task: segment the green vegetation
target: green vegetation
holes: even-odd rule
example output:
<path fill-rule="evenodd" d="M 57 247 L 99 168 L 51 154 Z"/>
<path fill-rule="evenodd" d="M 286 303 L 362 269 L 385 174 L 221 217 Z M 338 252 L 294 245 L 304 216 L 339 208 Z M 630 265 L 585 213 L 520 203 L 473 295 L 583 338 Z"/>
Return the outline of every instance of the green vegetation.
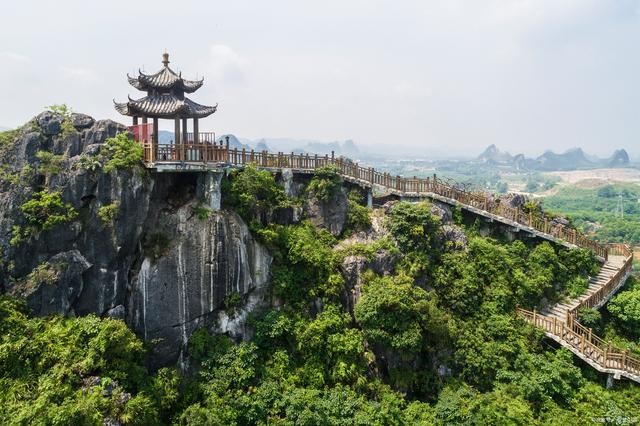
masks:
<path fill-rule="evenodd" d="M 82 154 L 76 166 L 81 169 L 91 172 L 95 172 L 103 166 L 97 156 L 93 156 L 85 154 Z"/>
<path fill-rule="evenodd" d="M 196 217 L 201 220 L 205 220 L 208 219 L 212 212 L 212 210 L 208 207 L 201 201 L 200 201 L 194 206 L 192 206 L 192 210 Z"/>
<path fill-rule="evenodd" d="M 61 124 L 61 130 L 62 128 L 61 136 L 66 137 L 72 134 L 77 132 L 72 123 L 71 119 L 71 115 L 74 111 L 65 104 L 55 104 L 45 107 L 50 111 L 63 117 Z"/>
<path fill-rule="evenodd" d="M 42 231 L 48 230 L 59 224 L 67 223 L 74 220 L 77 216 L 77 213 L 70 203 L 63 203 L 60 192 L 50 192 L 46 189 L 33 194 L 33 198 L 24 203 L 21 208 L 26 223 L 26 227 L 14 226 L 13 231 L 13 236 L 11 240 L 12 245 L 19 244 L 22 240 L 36 236 Z"/>
<path fill-rule="evenodd" d="M 53 153 L 46 151 L 37 151 L 36 156 L 39 161 L 37 169 L 37 173 L 44 175 L 46 179 L 45 184 L 48 185 L 50 181 L 51 177 L 59 174 L 61 170 L 61 164 L 65 157 L 61 155 L 54 155 Z"/>
<path fill-rule="evenodd" d="M 617 184 L 603 186 L 599 188 L 586 189 L 573 186 L 562 186 L 555 195 L 544 198 L 543 205 L 546 209 L 565 215 L 569 215 L 573 219 L 573 223 L 582 231 L 594 236 L 598 240 L 609 242 L 623 242 L 640 245 L 640 185 L 634 184 Z M 620 195 L 622 195 L 623 217 L 617 210 Z"/>
<path fill-rule="evenodd" d="M 632 339 L 636 339 L 640 338 L 640 281 L 636 278 L 630 278 L 624 290 L 612 298 L 607 307 L 608 312 L 610 313 L 616 324 L 624 333 L 627 336 Z"/>
<path fill-rule="evenodd" d="M 114 202 L 100 207 L 97 213 L 102 222 L 104 226 L 112 227 L 118 214 L 119 210 L 119 202 Z"/>
<path fill-rule="evenodd" d="M 361 204 L 363 201 L 363 197 L 359 190 L 353 189 L 348 196 L 348 208 L 344 234 L 365 230 L 371 227 L 371 220 L 370 216 L 371 210 Z"/>
<path fill-rule="evenodd" d="M 93 316 L 71 319 L 57 317 L 32 319 L 27 316 L 22 303 L 0 296 L 0 380 L 2 387 L 0 394 L 0 416 L 5 424 L 100 424 L 108 418 L 127 424 L 158 424 L 161 410 L 171 409 L 171 394 L 176 388 L 166 386 L 171 370 L 161 370 L 154 378 L 148 374 L 144 365 L 144 350 L 142 344 L 123 322 L 109 319 L 101 320 Z"/>
<path fill-rule="evenodd" d="M 249 223 L 253 229 L 257 229 L 268 222 L 273 212 L 278 208 L 290 206 L 290 202 L 287 198 L 283 190 L 276 182 L 274 177 L 269 171 L 259 170 L 253 165 L 246 165 L 244 169 L 234 171 L 229 179 L 222 180 L 222 200 L 237 211 L 243 219 Z"/>
<path fill-rule="evenodd" d="M 342 186 L 342 178 L 340 175 L 340 171 L 338 167 L 334 165 L 329 165 L 314 170 L 314 175 L 307 188 L 308 191 L 316 196 L 320 201 L 329 201 Z"/>
<path fill-rule="evenodd" d="M 275 225 L 269 218 L 276 208 L 290 204 L 270 173 L 249 166 L 224 180 L 225 201 L 253 225 L 251 229 L 274 257 L 270 270 L 270 307 L 250 316 L 251 337 L 240 343 L 202 328 L 191 334 L 184 360 L 191 363 L 188 376 L 166 368 L 150 375 L 144 366 L 144 346 L 120 321 L 92 317 L 65 319 L 53 316 L 45 319 L 28 318 L 19 302 L 0 298 L 0 418 L 9 418 L 16 424 L 101 424 L 107 419 L 127 424 L 181 424 L 185 425 L 268 424 L 339 425 L 345 424 L 502 425 L 580 424 L 609 415 L 634 416 L 640 403 L 639 388 L 619 383 L 607 391 L 595 374 L 564 349 L 553 349 L 544 339 L 542 332 L 514 316 L 515 306 L 539 307 L 543 299 L 557 300 L 581 288 L 598 266 L 592 251 L 557 248 L 548 243 L 505 242 L 479 236 L 467 228 L 468 241 L 466 249 L 446 244 L 440 220 L 432 214 L 430 203 L 397 203 L 390 208 L 385 226 L 391 234 L 372 243 L 336 247 L 339 239 L 306 221 L 293 225 Z M 360 275 L 358 283 L 347 281 L 341 272 L 347 255 L 358 254 L 372 262 L 385 250 L 399 260 L 381 276 L 369 270 Z M 621 326 L 638 329 L 633 297 L 624 295 L 637 290 L 634 285 L 618 296 L 621 310 L 610 310 Z M 159 232 L 144 236 L 143 253 L 155 261 L 169 249 L 171 238 Z M 243 305 L 242 294 L 230 291 L 223 302 L 228 315 L 234 316 Z M 332 177 L 321 174 L 312 193 L 331 194 Z M 33 281 L 51 281 L 49 264 L 33 272 Z M 593 311 L 580 313 L 584 323 L 599 323 Z M 352 222 L 363 228 L 369 225 L 361 218 Z M 354 194 L 349 200 L 362 208 Z"/>
<path fill-rule="evenodd" d="M 122 132 L 112 138 L 107 139 L 101 148 L 100 155 L 106 159 L 103 169 L 106 174 L 117 169 L 130 169 L 141 166 L 143 158 L 143 147 L 138 143 L 128 137 L 127 133 Z"/>

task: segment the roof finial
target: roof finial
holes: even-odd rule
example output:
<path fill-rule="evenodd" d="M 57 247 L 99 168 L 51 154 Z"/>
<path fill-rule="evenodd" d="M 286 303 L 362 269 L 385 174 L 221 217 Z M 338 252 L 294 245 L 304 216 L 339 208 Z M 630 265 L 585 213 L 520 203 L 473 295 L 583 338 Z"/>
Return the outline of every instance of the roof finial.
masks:
<path fill-rule="evenodd" d="M 163 59 L 162 63 L 163 63 L 165 67 L 168 67 L 169 62 L 169 56 L 168 52 L 165 51 L 165 53 L 163 53 Z"/>

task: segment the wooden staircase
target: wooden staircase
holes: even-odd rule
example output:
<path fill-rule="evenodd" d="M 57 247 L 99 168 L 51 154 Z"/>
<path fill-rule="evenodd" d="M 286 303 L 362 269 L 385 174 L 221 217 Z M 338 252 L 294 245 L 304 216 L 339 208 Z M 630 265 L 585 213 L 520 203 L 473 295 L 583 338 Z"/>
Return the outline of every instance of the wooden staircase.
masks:
<path fill-rule="evenodd" d="M 598 371 L 610 374 L 616 379 L 625 377 L 636 382 L 640 383 L 640 358 L 629 355 L 627 350 L 622 351 L 611 346 L 611 342 L 606 342 L 594 334 L 591 329 L 581 325 L 578 321 L 578 312 L 582 307 L 597 309 L 601 307 L 621 288 L 631 272 L 633 260 L 633 253 L 629 246 L 620 244 L 610 246 L 608 258 L 597 276 L 591 278 L 586 292 L 578 298 L 558 303 L 539 312 L 518 309 L 517 314 L 529 322 L 543 329 L 546 335 L 561 344 Z"/>

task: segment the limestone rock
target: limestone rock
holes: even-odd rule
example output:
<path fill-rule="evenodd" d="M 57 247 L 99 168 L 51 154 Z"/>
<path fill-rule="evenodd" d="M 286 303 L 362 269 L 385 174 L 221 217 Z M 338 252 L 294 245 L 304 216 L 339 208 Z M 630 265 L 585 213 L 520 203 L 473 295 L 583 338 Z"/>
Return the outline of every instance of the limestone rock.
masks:
<path fill-rule="evenodd" d="M 443 225 L 441 228 L 441 232 L 443 243 L 443 245 L 451 249 L 460 250 L 466 249 L 468 241 L 466 235 L 463 230 L 459 227 L 454 225 Z"/>
<path fill-rule="evenodd" d="M 346 220 L 348 209 L 348 201 L 346 189 L 342 187 L 327 201 L 319 200 L 317 197 L 313 196 L 308 200 L 305 211 L 312 223 L 316 226 L 325 228 L 335 236 L 340 235 L 343 231 Z"/>
<path fill-rule="evenodd" d="M 237 214 L 227 211 L 214 212 L 208 219 L 202 220 L 193 216 L 192 203 L 188 203 L 174 212 L 162 212 L 154 226 L 155 232 L 165 233 L 168 244 L 161 256 L 155 259 L 146 254 L 136 278 L 133 280 L 132 325 L 146 340 L 157 341 L 154 352 L 161 355 L 160 364 L 177 360 L 187 343 L 189 336 L 198 327 L 206 324 L 242 339 L 249 311 L 257 308 L 263 297 L 251 298 L 252 294 L 264 291 L 268 280 L 271 255 L 251 235 L 247 226 Z M 250 302 L 246 312 L 236 313 L 232 319 L 229 315 L 217 316 L 224 307 L 225 298 L 233 293 L 237 293 Z"/>
<path fill-rule="evenodd" d="M 51 258 L 46 262 L 48 273 L 57 275 L 54 282 L 48 282 L 45 280 L 39 280 L 30 284 L 36 286 L 27 293 L 22 296 L 26 298 L 27 304 L 31 309 L 41 315 L 58 314 L 66 315 L 73 312 L 73 305 L 77 298 L 81 293 L 83 289 L 84 283 L 82 274 L 92 266 L 77 249 L 65 252 L 59 253 Z"/>
<path fill-rule="evenodd" d="M 83 129 L 91 127 L 95 121 L 91 116 L 85 114 L 79 113 L 71 113 L 71 122 L 74 128 L 79 129 Z"/>
<path fill-rule="evenodd" d="M 434 216 L 440 219 L 441 223 L 448 223 L 452 221 L 453 215 L 450 207 L 442 203 L 440 203 L 433 201 L 430 208 L 430 213 Z"/>
<path fill-rule="evenodd" d="M 36 120 L 41 129 L 43 134 L 47 136 L 55 135 L 61 132 L 62 128 L 62 122 L 64 118 L 59 114 L 54 113 L 49 111 L 44 111 L 37 116 Z"/>

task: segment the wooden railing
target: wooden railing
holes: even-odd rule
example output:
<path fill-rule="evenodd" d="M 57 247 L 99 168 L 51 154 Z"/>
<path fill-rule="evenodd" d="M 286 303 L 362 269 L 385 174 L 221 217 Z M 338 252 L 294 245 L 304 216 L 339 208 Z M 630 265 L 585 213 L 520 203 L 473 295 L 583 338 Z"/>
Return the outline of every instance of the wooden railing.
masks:
<path fill-rule="evenodd" d="M 568 315 L 575 319 L 578 317 L 578 311 L 582 308 L 589 308 L 600 307 L 624 282 L 632 270 L 633 262 L 633 251 L 629 245 L 623 244 L 614 244 L 609 247 L 609 255 L 613 255 L 624 256 L 625 260 L 623 266 L 610 278 L 608 282 L 593 293 L 582 299 L 578 305 L 573 309 L 568 311 Z"/>
<path fill-rule="evenodd" d="M 611 343 L 605 341 L 594 334 L 591 328 L 585 327 L 578 322 L 578 313 L 580 308 L 585 307 L 590 308 L 600 306 L 605 301 L 621 286 L 631 270 L 633 262 L 633 253 L 628 245 L 619 244 L 610 246 L 610 254 L 626 256 L 622 267 L 610 278 L 608 282 L 597 291 L 583 299 L 578 306 L 568 312 L 564 321 L 554 316 L 545 316 L 533 311 L 517 308 L 517 314 L 534 325 L 541 328 L 547 333 L 558 338 L 563 345 L 568 345 L 585 358 L 593 362 L 603 369 L 616 370 L 633 375 L 634 380 L 640 380 L 640 358 L 629 355 L 627 350 L 622 350 L 612 347 Z"/>
<path fill-rule="evenodd" d="M 289 168 L 308 171 L 330 165 L 336 166 L 344 177 L 356 180 L 365 185 L 383 187 L 393 193 L 406 196 L 418 196 L 434 194 L 457 201 L 462 204 L 509 220 L 579 247 L 591 249 L 599 256 L 606 259 L 609 254 L 606 246 L 590 239 L 572 227 L 563 225 L 543 214 L 506 205 L 492 195 L 482 192 L 473 192 L 457 187 L 434 176 L 425 178 L 394 176 L 386 172 L 377 171 L 371 167 L 364 167 L 346 158 L 326 155 L 322 156 L 316 155 L 260 151 L 232 148 L 225 145 L 213 143 L 157 144 L 144 140 L 144 162 L 152 166 L 157 163 L 172 162 L 220 163 L 240 166 L 250 164 L 265 168 Z"/>

